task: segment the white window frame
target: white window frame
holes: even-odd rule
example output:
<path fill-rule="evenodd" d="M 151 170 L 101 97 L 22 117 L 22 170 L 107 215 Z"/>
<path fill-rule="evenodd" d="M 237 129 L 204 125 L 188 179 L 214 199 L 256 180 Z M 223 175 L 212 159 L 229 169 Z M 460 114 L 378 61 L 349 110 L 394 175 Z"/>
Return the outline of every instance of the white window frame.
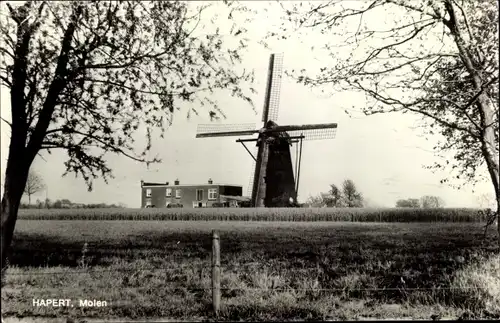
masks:
<path fill-rule="evenodd" d="M 217 195 L 218 193 L 216 188 L 211 188 L 213 189 L 208 189 L 208 200 L 215 200 L 217 199 Z"/>
<path fill-rule="evenodd" d="M 152 205 L 152 203 L 151 199 L 147 199 L 146 202 L 145 206 L 147 207 Z"/>
<path fill-rule="evenodd" d="M 204 190 L 202 189 L 196 189 L 196 201 L 200 202 L 203 201 L 204 197 Z M 201 199 L 198 200 L 198 192 L 201 191 Z"/>
<path fill-rule="evenodd" d="M 151 197 L 152 193 L 152 192 L 151 188 L 147 188 L 149 189 L 146 189 L 146 197 Z"/>
<path fill-rule="evenodd" d="M 177 198 L 181 198 L 182 194 L 182 193 L 181 189 L 176 189 L 176 193 L 175 197 Z"/>
<path fill-rule="evenodd" d="M 171 197 L 172 195 L 172 188 L 166 188 L 166 197 Z"/>

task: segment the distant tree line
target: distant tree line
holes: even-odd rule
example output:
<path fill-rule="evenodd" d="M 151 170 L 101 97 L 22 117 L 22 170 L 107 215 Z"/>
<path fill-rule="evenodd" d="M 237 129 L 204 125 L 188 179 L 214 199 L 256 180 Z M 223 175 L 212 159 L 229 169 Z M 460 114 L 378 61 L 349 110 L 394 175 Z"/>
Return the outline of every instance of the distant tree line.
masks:
<path fill-rule="evenodd" d="M 305 205 L 311 207 L 351 207 L 349 208 L 357 207 L 364 207 L 364 198 L 361 192 L 359 192 L 354 182 L 349 179 L 343 181 L 341 188 L 339 188 L 334 184 L 330 184 L 330 191 L 314 196 L 310 196 Z"/>
<path fill-rule="evenodd" d="M 53 202 L 49 199 L 43 200 L 45 201 L 37 200 L 35 204 L 21 203 L 20 208 L 25 209 L 29 208 L 34 209 L 34 208 L 45 209 L 57 209 L 72 208 L 70 209 L 79 208 L 122 208 L 126 207 L 122 204 L 117 204 L 95 203 L 94 204 L 74 203 L 67 199 L 63 199 L 57 200 Z"/>
<path fill-rule="evenodd" d="M 301 206 L 306 207 L 333 207 L 342 208 L 346 207 L 350 208 L 357 207 L 370 207 L 370 203 L 366 200 L 361 192 L 357 188 L 354 182 L 350 179 L 346 179 L 342 183 L 341 189 L 334 184 L 330 184 L 330 190 L 327 192 L 322 192 L 315 196 L 310 196 L 306 202 Z M 398 199 L 395 206 L 399 208 L 441 208 L 445 206 L 445 203 L 443 199 L 437 196 L 429 195 L 425 195 L 419 198 Z"/>
<path fill-rule="evenodd" d="M 445 204 L 442 198 L 435 196 L 427 195 L 420 198 L 421 199 L 415 198 L 400 199 L 396 203 L 396 207 L 405 208 L 439 208 L 444 207 Z"/>
<path fill-rule="evenodd" d="M 53 202 L 47 198 L 43 201 L 37 199 L 35 204 L 31 204 L 31 197 L 36 194 L 46 189 L 46 186 L 41 176 L 34 170 L 30 170 L 28 174 L 26 185 L 24 191 L 24 195 L 28 196 L 28 203 L 21 203 L 19 207 L 23 209 L 32 208 L 51 208 L 55 209 L 70 208 L 121 208 L 126 206 L 120 204 L 114 204 L 98 203 L 94 204 L 74 203 L 67 199 L 60 199 Z"/>

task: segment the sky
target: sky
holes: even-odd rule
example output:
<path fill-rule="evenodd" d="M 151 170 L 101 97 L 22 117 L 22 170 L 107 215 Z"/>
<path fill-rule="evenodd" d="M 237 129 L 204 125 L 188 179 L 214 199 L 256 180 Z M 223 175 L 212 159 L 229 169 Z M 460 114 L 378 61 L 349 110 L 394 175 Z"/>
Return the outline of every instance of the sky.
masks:
<path fill-rule="evenodd" d="M 298 84 L 283 75 L 278 123 L 283 125 L 292 124 L 337 123 L 338 129 L 335 139 L 304 142 L 298 195 L 299 201 L 304 201 L 309 196 L 328 191 L 330 184 L 340 185 L 344 179 L 352 179 L 372 206 L 392 207 L 398 199 L 431 195 L 440 196 L 449 207 L 480 207 L 480 195 L 492 195 L 492 186 L 489 182 L 479 183 L 476 187 L 466 186 L 459 190 L 439 183 L 446 173 L 435 173 L 422 167 L 437 160 L 432 148 L 437 138 L 424 137 L 421 131 L 415 127 L 420 119 L 414 116 L 395 113 L 366 116 L 359 112 L 365 102 L 364 96 L 357 93 L 341 92 L 331 96 L 321 96 L 317 92 Z M 89 193 L 82 178 L 76 178 L 71 174 L 65 177 L 60 177 L 64 172 L 65 151 L 57 151 L 37 157 L 32 167 L 45 181 L 47 189 L 32 197 L 32 201 L 48 197 L 52 200 L 65 199 L 80 203 L 122 203 L 130 207 L 140 207 L 140 181 L 163 182 L 179 179 L 182 185 L 204 183 L 210 178 L 216 183 L 239 185 L 247 192 L 252 166 L 252 159 L 242 145 L 234 141 L 240 137 L 210 138 L 195 138 L 197 125 L 201 123 L 209 123 L 208 112 L 186 118 L 186 105 L 181 110 L 175 112 L 172 125 L 167 131 L 164 139 L 154 137 L 152 153 L 162 158 L 162 163 L 149 166 L 133 161 L 123 156 L 110 155 L 107 159 L 116 177 L 107 184 L 101 179 L 94 180 L 94 190 Z M 312 67 L 320 63 L 317 58 L 313 58 L 309 50 L 293 39 L 286 41 L 273 43 L 270 50 L 257 44 L 264 31 L 276 22 L 276 15 L 262 12 L 260 18 L 245 27 L 251 31 L 252 42 L 243 58 L 243 67 L 255 70 L 255 87 L 259 92 L 253 96 L 257 113 L 245 102 L 219 93 L 214 96 L 228 118 L 216 122 L 223 124 L 238 123 L 255 123 L 257 128 L 262 126 L 261 117 L 269 56 L 273 52 L 284 53 L 284 69 L 298 69 Z M 2 122 L 1 133 L 2 192 L 4 170 L 8 156 L 9 128 Z M 10 101 L 8 89 L 1 88 L 1 117 L 10 120 Z M 228 29 L 231 25 L 220 22 L 218 26 Z M 138 140 L 138 144 L 144 144 L 145 140 Z M 253 149 L 253 143 L 247 143 Z"/>

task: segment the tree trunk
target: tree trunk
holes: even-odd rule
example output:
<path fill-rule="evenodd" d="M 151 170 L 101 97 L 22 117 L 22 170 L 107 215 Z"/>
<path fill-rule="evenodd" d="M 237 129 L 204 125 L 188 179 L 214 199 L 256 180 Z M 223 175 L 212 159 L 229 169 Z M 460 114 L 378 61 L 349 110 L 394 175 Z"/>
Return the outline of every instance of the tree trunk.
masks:
<path fill-rule="evenodd" d="M 482 156 L 485 160 L 494 187 L 497 204 L 497 218 L 500 211 L 500 198 L 499 159 L 495 137 L 495 131 L 493 126 L 495 117 L 495 113 L 491 103 L 491 99 L 484 92 L 483 86 L 488 83 L 481 71 L 474 67 L 481 65 L 470 51 L 469 44 L 466 43 L 459 27 L 458 22 L 453 3 L 451 0 L 445 0 L 445 6 L 446 10 L 449 15 L 449 19 L 443 22 L 449 29 L 454 39 L 462 61 L 473 81 L 475 91 L 480 94 L 477 99 L 477 104 L 479 109 L 481 130 L 481 144 Z M 498 221 L 498 244 L 500 248 L 500 221 Z"/>
<path fill-rule="evenodd" d="M 18 163 L 18 165 L 13 166 L 14 163 L 9 155 L 9 158 L 5 175 L 4 192 L 1 204 L 2 207 L 1 212 L 1 250 L 2 272 L 6 265 L 7 256 L 14 232 L 19 207 L 27 177 L 29 166 L 29 164 L 22 163 Z"/>
<path fill-rule="evenodd" d="M 487 168 L 491 178 L 495 193 L 497 210 L 496 208 L 497 220 L 498 244 L 500 248 L 500 223 L 499 219 L 500 205 L 500 191 L 499 162 L 499 157 L 497 152 L 494 129 L 492 125 L 495 117 L 494 112 L 486 97 L 482 94 L 479 98 L 479 104 L 481 111 L 481 119 L 484 129 L 481 140 L 482 146 L 482 154 L 486 162 Z"/>
<path fill-rule="evenodd" d="M 500 183 L 499 174 L 499 163 L 498 156 L 496 156 L 494 151 L 489 147 L 488 142 L 483 142 L 483 155 L 486 161 L 487 167 L 491 177 L 492 183 L 494 187 L 496 200 L 496 206 L 497 222 L 498 240 L 498 244 L 500 248 L 500 188 L 499 181 Z"/>
<path fill-rule="evenodd" d="M 500 247 L 500 198 L 497 192 L 497 223 L 498 239 L 498 243 Z"/>
<path fill-rule="evenodd" d="M 500 248 L 500 223 L 499 219 L 500 205 L 500 184 L 499 169 L 500 165 L 497 149 L 497 144 L 495 138 L 495 130 L 493 126 L 495 119 L 495 113 L 490 100 L 485 94 L 481 94 L 478 98 L 478 102 L 481 116 L 481 124 L 484 130 L 483 130 L 481 138 L 482 148 L 482 154 L 486 162 L 487 167 L 495 192 L 497 210 L 496 208 L 497 218 L 498 244 Z"/>
<path fill-rule="evenodd" d="M 496 203 L 497 228 L 498 234 L 498 244 L 500 248 L 500 199 L 499 176 L 499 167 L 498 160 L 499 159 L 495 160 L 494 156 L 485 156 L 486 162 L 487 160 L 487 165 L 491 176 L 495 191 Z"/>

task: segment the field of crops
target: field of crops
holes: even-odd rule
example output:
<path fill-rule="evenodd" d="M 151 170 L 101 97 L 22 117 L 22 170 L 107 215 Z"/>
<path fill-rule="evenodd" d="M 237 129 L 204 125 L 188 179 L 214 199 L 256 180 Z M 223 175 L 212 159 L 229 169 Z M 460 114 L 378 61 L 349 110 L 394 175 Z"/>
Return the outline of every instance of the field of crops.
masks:
<path fill-rule="evenodd" d="M 425 209 L 388 208 L 384 209 L 350 208 L 215 208 L 181 209 L 154 208 L 140 209 L 123 209 L 23 209 L 19 211 L 19 218 L 26 220 L 138 220 L 169 221 L 173 220 L 192 221 L 206 220 L 212 221 L 331 221 L 368 222 L 485 222 L 486 217 L 480 209 L 453 208 Z"/>
<path fill-rule="evenodd" d="M 188 221 L 31 221 L 21 220 L 17 223 L 10 264 L 2 292 L 2 315 L 9 316 L 124 318 L 163 318 L 191 320 L 211 318 L 210 262 L 211 256 L 211 232 L 215 229 L 220 232 L 222 301 L 219 320 L 251 320 L 268 321 L 301 319 L 326 320 L 356 320 L 364 317 L 430 319 L 431 315 L 456 319 L 466 313 L 472 317 L 500 318 L 500 283 L 498 279 L 500 258 L 491 258 L 498 250 L 496 246 L 496 228 L 490 228 L 487 238 L 483 240 L 483 223 L 404 223 L 314 222 Z M 108 300 L 111 306 L 90 308 L 72 307 L 33 307 L 32 298 L 55 298 L 75 300 L 85 298 Z"/>

